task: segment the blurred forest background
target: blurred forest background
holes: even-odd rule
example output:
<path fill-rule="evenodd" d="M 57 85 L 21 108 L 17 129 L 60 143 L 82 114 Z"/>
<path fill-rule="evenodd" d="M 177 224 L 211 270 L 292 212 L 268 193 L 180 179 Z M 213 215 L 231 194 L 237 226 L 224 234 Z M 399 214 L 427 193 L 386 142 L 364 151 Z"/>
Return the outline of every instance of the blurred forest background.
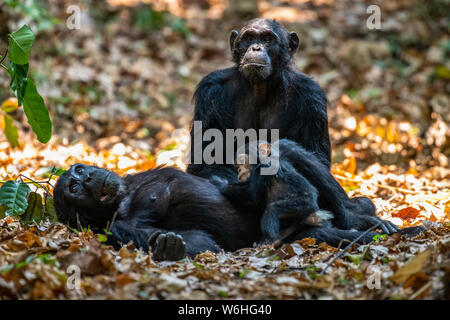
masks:
<path fill-rule="evenodd" d="M 174 129 L 189 129 L 193 108 L 191 100 L 196 84 L 211 71 L 231 65 L 228 41 L 230 30 L 239 28 L 246 19 L 260 17 L 277 19 L 300 36 L 301 47 L 295 58 L 297 68 L 317 80 L 325 90 L 329 100 L 329 119 L 335 164 L 346 160 L 346 172 L 374 164 L 393 165 L 404 171 L 419 172 L 431 168 L 448 167 L 450 152 L 450 120 L 449 83 L 450 75 L 449 0 L 415 1 L 362 1 L 305 0 L 279 1 L 164 0 L 148 1 L 126 0 L 88 1 L 27 0 L 13 8 L 10 0 L 0 2 L 0 52 L 7 47 L 7 35 L 27 22 L 37 35 L 31 56 L 31 73 L 50 111 L 54 127 L 54 137 L 48 146 L 35 143 L 27 125 L 21 127 L 19 139 L 22 147 L 11 151 L 4 137 L 0 135 L 0 177 L 15 175 L 33 164 L 26 162 L 32 154 L 42 156 L 41 165 L 67 166 L 67 157 L 77 157 L 73 152 L 54 154 L 58 147 L 81 144 L 98 152 L 112 151 L 115 156 L 126 156 L 120 163 L 108 164 L 111 169 L 142 169 L 152 166 L 152 162 L 169 162 L 184 166 L 180 153 L 185 151 L 186 138 L 183 132 Z M 366 25 L 369 14 L 365 11 L 370 4 L 380 5 L 381 13 L 381 30 L 369 30 Z M 68 5 L 77 5 L 81 10 L 81 29 L 69 30 L 66 25 Z M 0 77 L 0 102 L 10 98 L 9 81 L 4 72 Z M 27 123 L 20 108 L 12 115 L 17 125 Z M 439 174 L 449 175 L 441 170 Z"/>
<path fill-rule="evenodd" d="M 300 38 L 300 49 L 295 58 L 297 69 L 315 78 L 324 89 L 329 100 L 329 123 L 333 149 L 333 172 L 351 196 L 364 195 L 371 197 L 377 206 L 380 216 L 401 226 L 418 225 L 422 219 L 445 222 L 450 220 L 450 41 L 449 30 L 450 0 L 400 0 L 396 1 L 362 0 L 269 0 L 265 1 L 247 0 L 73 0 L 69 1 L 47 0 L 0 0 L 0 55 L 7 49 L 8 34 L 27 23 L 37 36 L 30 57 L 31 74 L 49 109 L 53 125 L 53 137 L 46 145 L 38 143 L 28 124 L 22 108 L 10 113 L 19 129 L 19 147 L 13 149 L 0 131 L 0 180 L 13 179 L 20 173 L 37 178 L 46 176 L 52 167 L 65 168 L 76 162 L 99 165 L 123 174 L 149 169 L 158 164 L 176 165 L 184 169 L 189 140 L 188 132 L 193 112 L 192 95 L 198 82 L 212 70 L 232 66 L 228 39 L 232 29 L 238 29 L 247 18 L 260 17 L 277 19 L 288 29 L 297 32 Z M 81 29 L 69 30 L 66 25 L 68 5 L 77 5 L 81 10 Z M 367 29 L 368 6 L 376 4 L 381 8 L 381 30 Z M 0 103 L 12 97 L 7 74 L 0 72 Z M 37 297 L 54 297 L 49 293 L 39 291 Z"/>

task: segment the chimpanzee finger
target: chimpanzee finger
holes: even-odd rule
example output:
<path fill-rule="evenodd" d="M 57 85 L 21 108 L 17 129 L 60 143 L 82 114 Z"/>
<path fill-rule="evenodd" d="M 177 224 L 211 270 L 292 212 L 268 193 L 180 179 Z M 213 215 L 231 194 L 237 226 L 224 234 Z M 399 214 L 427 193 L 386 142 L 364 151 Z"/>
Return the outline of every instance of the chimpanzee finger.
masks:
<path fill-rule="evenodd" d="M 166 245 L 165 250 L 166 254 L 165 255 L 167 260 L 178 260 L 183 258 L 185 254 L 186 248 L 185 244 L 181 236 L 178 235 L 172 232 L 170 232 L 166 234 Z"/>
<path fill-rule="evenodd" d="M 400 229 L 400 228 L 391 222 L 390 221 L 386 221 L 386 223 L 391 232 L 391 234 L 394 233 L 398 232 Z"/>
<path fill-rule="evenodd" d="M 149 248 L 150 246 L 153 250 L 155 244 L 158 237 L 162 232 L 161 231 L 158 231 L 154 232 L 150 237 L 148 241 L 149 245 Z"/>
<path fill-rule="evenodd" d="M 391 222 L 390 222 L 392 226 L 393 224 L 394 229 L 395 227 L 396 232 L 400 231 L 400 227 Z"/>
<path fill-rule="evenodd" d="M 389 230 L 385 224 L 386 223 L 381 223 L 380 227 L 383 231 L 383 232 L 387 234 L 391 234 L 390 230 Z"/>
<path fill-rule="evenodd" d="M 154 260 L 160 261 L 162 260 L 166 260 L 166 235 L 164 234 L 160 234 L 156 240 L 155 248 L 152 252 Z"/>

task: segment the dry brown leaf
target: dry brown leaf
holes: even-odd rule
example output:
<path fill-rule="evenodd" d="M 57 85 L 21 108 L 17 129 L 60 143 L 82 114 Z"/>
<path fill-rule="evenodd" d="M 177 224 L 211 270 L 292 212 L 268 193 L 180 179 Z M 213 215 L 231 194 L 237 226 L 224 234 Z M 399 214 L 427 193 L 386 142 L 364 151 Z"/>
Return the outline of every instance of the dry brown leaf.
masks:
<path fill-rule="evenodd" d="M 126 285 L 135 281 L 135 280 L 131 278 L 128 274 L 121 274 L 116 277 L 116 280 L 119 285 Z"/>
<path fill-rule="evenodd" d="M 122 246 L 119 251 L 119 256 L 123 258 L 130 258 L 131 255 L 129 251 L 126 247 Z"/>
<path fill-rule="evenodd" d="M 412 287 L 413 291 L 417 291 L 418 290 L 429 281 L 429 277 L 423 272 L 419 272 L 412 275 L 407 279 L 403 285 L 403 288 L 407 288 Z"/>
<path fill-rule="evenodd" d="M 295 242 L 301 245 L 305 248 L 312 246 L 316 244 L 316 239 L 312 238 L 303 238 L 303 239 L 296 241 Z"/>
<path fill-rule="evenodd" d="M 406 280 L 412 275 L 421 271 L 423 267 L 429 259 L 431 254 L 431 250 L 427 250 L 420 253 L 410 260 L 406 264 L 396 271 L 394 275 L 390 279 L 396 283 L 399 284 Z"/>
<path fill-rule="evenodd" d="M 392 216 L 406 220 L 407 219 L 414 219 L 420 214 L 420 210 L 417 209 L 412 207 L 408 207 L 400 210 L 395 213 L 392 213 Z"/>

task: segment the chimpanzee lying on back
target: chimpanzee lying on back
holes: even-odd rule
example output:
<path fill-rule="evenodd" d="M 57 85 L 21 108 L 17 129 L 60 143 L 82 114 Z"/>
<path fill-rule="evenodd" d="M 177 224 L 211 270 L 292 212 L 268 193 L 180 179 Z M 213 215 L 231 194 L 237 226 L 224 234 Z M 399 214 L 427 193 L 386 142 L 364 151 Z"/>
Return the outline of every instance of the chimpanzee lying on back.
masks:
<path fill-rule="evenodd" d="M 134 242 L 137 247 L 151 248 L 155 259 L 160 260 L 175 260 L 183 258 L 187 254 L 192 256 L 207 249 L 216 252 L 220 249 L 231 250 L 250 246 L 260 238 L 258 213 L 236 207 L 224 197 L 216 187 L 207 180 L 194 176 L 173 168 L 159 168 L 121 178 L 114 173 L 101 168 L 79 164 L 75 164 L 59 178 L 54 190 L 55 207 L 60 221 L 76 228 L 80 225 L 84 227 L 89 226 L 99 232 L 117 215 L 111 229 L 112 235 L 108 240 L 117 248 L 120 243 Z M 320 242 L 325 242 L 336 247 L 342 239 L 352 240 L 360 235 L 361 231 L 342 230 L 329 227 L 313 227 L 294 234 L 290 239 L 315 238 Z M 376 233 L 371 232 L 358 242 L 370 242 Z"/>
<path fill-rule="evenodd" d="M 258 218 L 254 214 L 242 219 L 234 207 L 220 193 L 217 188 L 205 179 L 193 176 L 173 168 L 159 168 L 134 175 L 127 176 L 122 179 L 114 173 L 97 167 L 80 164 L 75 164 L 59 178 L 54 190 L 55 207 L 60 221 L 74 227 L 89 226 L 95 230 L 100 231 L 107 227 L 108 222 L 112 222 L 113 215 L 118 212 L 112 227 L 112 244 L 126 243 L 132 239 L 137 247 L 152 248 L 154 258 L 160 260 L 176 260 L 182 258 L 186 253 L 192 256 L 207 249 L 216 252 L 221 248 L 231 250 L 251 246 L 259 236 L 259 228 L 255 228 Z"/>

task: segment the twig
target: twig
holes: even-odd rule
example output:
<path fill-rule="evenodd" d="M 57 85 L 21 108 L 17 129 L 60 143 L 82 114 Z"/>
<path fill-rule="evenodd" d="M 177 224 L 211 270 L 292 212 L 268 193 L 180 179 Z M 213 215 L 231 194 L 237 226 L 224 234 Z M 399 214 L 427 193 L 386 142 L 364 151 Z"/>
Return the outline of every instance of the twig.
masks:
<path fill-rule="evenodd" d="M 38 182 L 22 174 L 19 174 L 18 178 L 16 178 L 16 180 L 20 178 L 23 183 L 23 178 L 30 180 L 33 183 L 37 185 L 41 188 L 52 198 L 54 198 L 53 197 L 50 192 L 46 187 L 41 184 L 43 182 Z M 49 182 L 45 182 L 43 183 L 47 183 Z"/>
<path fill-rule="evenodd" d="M 8 53 L 8 47 L 7 47 L 5 52 L 4 55 L 0 61 L 0 64 L 2 64 L 6 58 L 6 57 Z"/>
<path fill-rule="evenodd" d="M 422 293 L 429 288 L 432 284 L 432 283 L 433 282 L 429 281 L 416 292 L 409 297 L 408 300 L 414 300 L 416 298 Z"/>
<path fill-rule="evenodd" d="M 342 239 L 339 243 L 337 249 L 336 247 L 337 251 L 339 251 L 344 243 L 345 242 L 350 242 L 350 241 L 346 239 Z M 335 252 L 331 253 L 326 259 L 325 258 L 323 262 L 327 262 L 329 259 L 333 257 L 334 253 Z"/>
<path fill-rule="evenodd" d="M 375 229 L 381 225 L 382 221 L 380 221 L 374 226 L 370 228 L 364 232 L 356 238 L 341 251 L 335 256 L 330 263 L 328 263 L 326 267 L 322 270 L 320 274 L 323 275 L 330 266 L 341 256 L 354 244 L 359 240 L 370 232 Z"/>
<path fill-rule="evenodd" d="M 112 220 L 111 218 L 111 222 L 108 221 L 107 223 L 107 227 L 106 228 L 108 232 L 111 232 L 112 227 L 115 221 L 118 214 L 118 211 L 116 210 L 113 215 Z"/>

